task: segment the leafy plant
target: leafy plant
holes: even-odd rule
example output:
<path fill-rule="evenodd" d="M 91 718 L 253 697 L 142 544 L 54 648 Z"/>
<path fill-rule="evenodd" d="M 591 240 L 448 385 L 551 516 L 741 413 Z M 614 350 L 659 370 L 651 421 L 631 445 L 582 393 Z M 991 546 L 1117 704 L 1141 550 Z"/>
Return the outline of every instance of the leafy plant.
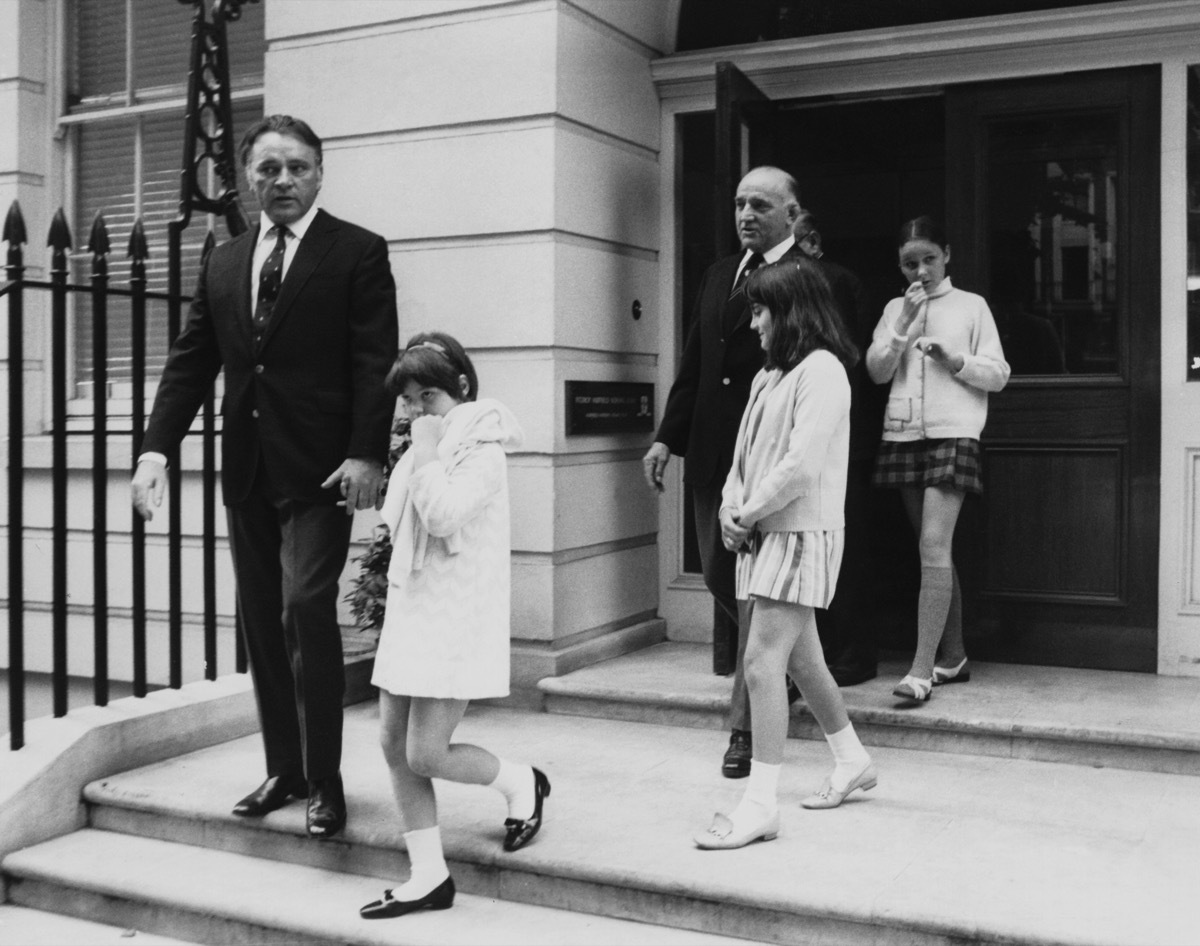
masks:
<path fill-rule="evenodd" d="M 387 573 L 390 562 L 392 547 L 388 528 L 381 524 L 374 528 L 371 540 L 364 553 L 351 559 L 360 566 L 358 573 L 350 582 L 350 589 L 344 599 L 348 604 L 358 626 L 363 629 L 380 629 L 383 623 L 388 585 Z M 385 483 L 400 458 L 410 445 L 410 419 L 402 416 L 394 420 L 388 458 L 384 473 Z"/>

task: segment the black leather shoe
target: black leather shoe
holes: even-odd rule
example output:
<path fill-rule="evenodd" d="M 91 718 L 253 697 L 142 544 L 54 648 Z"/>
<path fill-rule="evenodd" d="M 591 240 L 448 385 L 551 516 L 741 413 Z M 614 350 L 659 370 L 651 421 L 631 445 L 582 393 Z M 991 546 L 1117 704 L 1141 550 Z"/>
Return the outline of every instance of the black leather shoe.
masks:
<path fill-rule="evenodd" d="M 830 672 L 839 687 L 845 687 L 855 685 L 873 679 L 877 676 L 876 664 L 863 661 L 853 660 L 844 660 L 829 665 Z"/>
<path fill-rule="evenodd" d="M 540 830 L 542 819 L 543 799 L 549 796 L 551 789 L 550 782 L 542 771 L 534 767 L 535 805 L 533 815 L 528 819 L 519 819 L 509 818 L 505 820 L 506 834 L 503 844 L 504 851 L 513 852 L 526 845 Z"/>
<path fill-rule="evenodd" d="M 374 901 L 360 908 L 360 916 L 365 919 L 378 919 L 398 917 L 423 908 L 435 910 L 444 910 L 452 906 L 455 897 L 456 889 L 452 878 L 448 877 L 439 886 L 423 897 L 410 901 L 398 901 L 393 898 L 391 889 L 385 890 L 382 900 Z"/>
<path fill-rule="evenodd" d="M 722 768 L 722 774 L 727 778 L 742 778 L 749 775 L 752 752 L 752 737 L 750 731 L 733 729 L 731 733 L 730 742 L 723 759 Z"/>
<path fill-rule="evenodd" d="M 342 781 L 339 775 L 331 778 L 309 781 L 309 799 L 307 813 L 307 831 L 309 836 L 320 839 L 332 838 L 344 827 L 347 815 Z"/>
<path fill-rule="evenodd" d="M 239 801 L 232 810 L 233 815 L 245 817 L 260 817 L 285 805 L 293 798 L 304 798 L 307 793 L 307 781 L 300 775 L 270 776 L 254 791 Z"/>

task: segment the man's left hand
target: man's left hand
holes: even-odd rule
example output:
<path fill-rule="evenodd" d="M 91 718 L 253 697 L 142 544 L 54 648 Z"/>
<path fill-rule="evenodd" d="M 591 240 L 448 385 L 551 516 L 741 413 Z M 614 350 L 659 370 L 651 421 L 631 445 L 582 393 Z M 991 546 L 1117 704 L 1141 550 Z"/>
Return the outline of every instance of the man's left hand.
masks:
<path fill-rule="evenodd" d="M 344 499 L 337 504 L 344 506 L 348 515 L 352 515 L 355 511 L 373 507 L 377 509 L 381 508 L 383 499 L 383 477 L 381 465 L 374 461 L 358 458 L 348 458 L 320 485 L 325 489 L 339 487 Z"/>

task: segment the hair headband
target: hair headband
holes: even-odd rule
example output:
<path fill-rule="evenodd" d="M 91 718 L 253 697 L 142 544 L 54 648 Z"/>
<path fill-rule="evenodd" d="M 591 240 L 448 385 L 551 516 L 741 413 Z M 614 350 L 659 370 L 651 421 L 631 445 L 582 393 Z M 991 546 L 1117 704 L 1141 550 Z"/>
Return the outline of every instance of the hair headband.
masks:
<path fill-rule="evenodd" d="M 450 358 L 444 346 L 429 340 L 424 340 L 408 347 L 405 352 L 418 348 L 425 347 L 433 349 L 445 357 Z"/>

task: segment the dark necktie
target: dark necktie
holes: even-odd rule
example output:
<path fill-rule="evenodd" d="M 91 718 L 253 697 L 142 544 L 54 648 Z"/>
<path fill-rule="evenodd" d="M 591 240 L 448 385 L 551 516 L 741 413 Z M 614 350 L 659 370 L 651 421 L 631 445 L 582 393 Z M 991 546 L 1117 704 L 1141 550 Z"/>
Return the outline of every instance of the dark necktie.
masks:
<path fill-rule="evenodd" d="M 747 301 L 744 292 L 745 283 L 750 273 L 756 269 L 766 261 L 760 253 L 753 253 L 738 276 L 727 300 L 722 317 L 722 334 L 727 335 L 735 329 L 748 311 Z"/>
<path fill-rule="evenodd" d="M 280 291 L 287 236 L 290 232 L 286 226 L 278 225 L 268 230 L 268 235 L 273 232 L 277 234 L 276 243 L 264 263 L 260 274 L 256 305 L 253 315 L 253 324 L 256 340 L 260 340 L 261 336 L 269 322 L 273 308 Z"/>
<path fill-rule="evenodd" d="M 746 281 L 751 273 L 765 263 L 764 257 L 755 251 L 750 257 L 736 280 L 731 296 L 736 294 L 743 289 Z"/>

